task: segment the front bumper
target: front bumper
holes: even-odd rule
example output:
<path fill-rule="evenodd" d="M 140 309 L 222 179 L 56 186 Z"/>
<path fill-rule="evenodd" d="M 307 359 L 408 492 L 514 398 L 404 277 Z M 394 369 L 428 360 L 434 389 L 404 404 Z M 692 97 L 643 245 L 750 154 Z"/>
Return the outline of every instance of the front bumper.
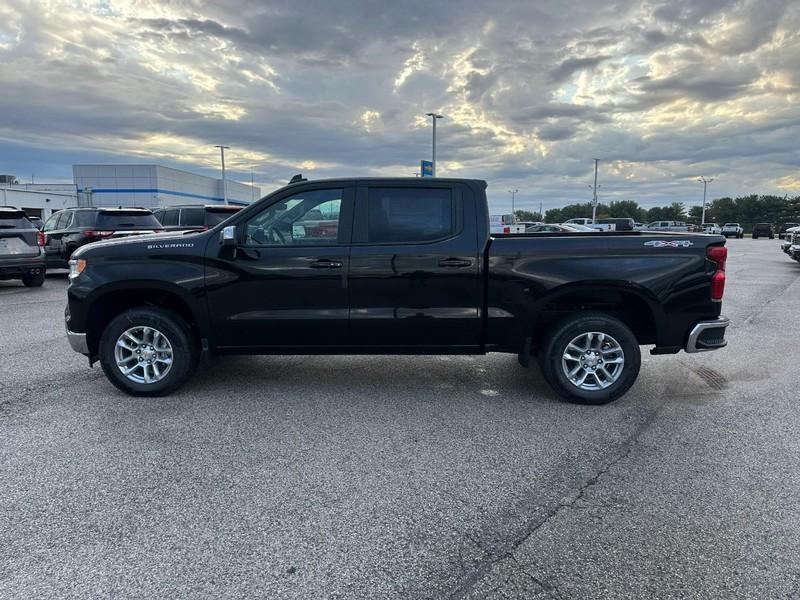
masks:
<path fill-rule="evenodd" d="M 88 345 L 85 333 L 79 333 L 73 332 L 68 329 L 66 331 L 68 340 L 73 350 L 77 352 L 88 356 L 89 352 Z"/>
<path fill-rule="evenodd" d="M 696 323 L 690 332 L 685 348 L 686 353 L 694 353 L 714 350 L 722 348 L 728 344 L 724 338 L 726 329 L 730 324 L 730 320 L 723 316 L 713 320 L 701 321 Z"/>

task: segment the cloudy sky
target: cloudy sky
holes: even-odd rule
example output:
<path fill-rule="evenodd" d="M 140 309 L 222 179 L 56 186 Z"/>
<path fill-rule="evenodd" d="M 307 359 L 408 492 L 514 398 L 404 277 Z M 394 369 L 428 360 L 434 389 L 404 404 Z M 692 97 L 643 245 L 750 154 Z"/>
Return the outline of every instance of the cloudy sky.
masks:
<path fill-rule="evenodd" d="M 717 178 L 710 186 L 711 197 L 751 192 L 800 195 L 800 3 L 796 0 L 672 0 L 668 1 L 524 0 L 513 2 L 350 1 L 116 0 L 86 1 L 0 0 L 0 172 L 15 173 L 22 181 L 70 180 L 73 162 L 155 162 L 215 175 L 219 161 L 212 144 L 230 144 L 228 162 L 235 178 L 249 183 L 251 167 L 256 181 L 268 192 L 299 171 L 313 178 L 342 175 L 412 175 L 430 154 L 430 125 L 423 115 L 433 109 L 445 115 L 439 126 L 438 175 L 487 179 L 494 211 L 510 205 L 509 188 L 519 188 L 517 207 L 546 208 L 591 199 L 592 157 L 600 157 L 600 200 L 634 199 L 647 206 L 680 200 L 692 205 L 702 200 L 701 174 Z"/>

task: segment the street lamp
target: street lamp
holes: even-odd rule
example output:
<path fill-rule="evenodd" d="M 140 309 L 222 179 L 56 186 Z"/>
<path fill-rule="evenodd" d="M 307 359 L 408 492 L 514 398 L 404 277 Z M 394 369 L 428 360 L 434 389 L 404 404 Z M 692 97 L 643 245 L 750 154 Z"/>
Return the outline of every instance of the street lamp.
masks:
<path fill-rule="evenodd" d="M 706 203 L 706 199 L 707 185 L 715 179 L 713 178 L 706 179 L 704 176 L 700 176 L 697 181 L 702 182 L 704 187 L 703 196 L 702 214 L 701 221 L 701 228 L 705 222 Z"/>
<path fill-rule="evenodd" d="M 443 118 L 443 115 L 434 112 L 430 112 L 425 115 L 432 117 L 432 123 L 433 127 L 432 132 L 432 176 L 436 177 L 436 132 L 437 120 Z"/>
<path fill-rule="evenodd" d="M 227 194 L 226 175 L 224 153 L 225 149 L 230 149 L 230 146 L 222 145 L 216 145 L 213 147 L 220 148 L 221 160 L 222 175 L 223 191 L 223 196 L 224 204 L 228 205 Z"/>
<path fill-rule="evenodd" d="M 597 189 L 598 185 L 597 183 L 599 158 L 594 158 L 595 165 L 594 172 L 593 200 L 592 219 L 593 226 L 596 222 L 597 200 Z"/>
<path fill-rule="evenodd" d="M 508 190 L 508 193 L 510 193 L 512 198 L 511 206 L 512 210 L 511 212 L 512 214 L 512 219 L 516 220 L 515 219 L 515 195 L 519 192 L 518 188 L 513 190 Z"/>

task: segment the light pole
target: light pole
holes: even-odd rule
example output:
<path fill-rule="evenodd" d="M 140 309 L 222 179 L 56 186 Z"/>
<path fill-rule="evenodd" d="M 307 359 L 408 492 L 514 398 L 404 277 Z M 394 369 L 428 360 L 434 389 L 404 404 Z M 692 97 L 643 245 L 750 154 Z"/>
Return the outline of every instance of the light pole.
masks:
<path fill-rule="evenodd" d="M 597 201 L 597 189 L 598 167 L 599 159 L 594 157 L 595 165 L 594 174 L 593 197 L 592 222 L 594 225 L 596 221 Z"/>
<path fill-rule="evenodd" d="M 437 120 L 443 118 L 443 115 L 434 112 L 430 112 L 425 115 L 432 117 L 432 123 L 433 127 L 432 132 L 432 176 L 435 177 L 436 175 L 436 134 Z"/>
<path fill-rule="evenodd" d="M 713 178 L 706 179 L 705 176 L 699 176 L 698 181 L 703 183 L 704 188 L 703 195 L 703 203 L 702 207 L 701 228 L 705 222 L 706 202 L 707 185 L 715 179 Z"/>
<path fill-rule="evenodd" d="M 515 216 L 515 195 L 519 192 L 518 188 L 513 190 L 508 190 L 508 193 L 510 193 L 512 198 L 511 204 L 512 212 L 511 210 L 512 218 L 515 222 L 516 217 Z"/>
<path fill-rule="evenodd" d="M 229 149 L 231 146 L 221 145 L 216 145 L 213 146 L 220 149 L 221 161 L 222 175 L 223 191 L 223 196 L 224 204 L 228 205 L 227 192 L 226 175 L 224 153 L 225 149 Z"/>

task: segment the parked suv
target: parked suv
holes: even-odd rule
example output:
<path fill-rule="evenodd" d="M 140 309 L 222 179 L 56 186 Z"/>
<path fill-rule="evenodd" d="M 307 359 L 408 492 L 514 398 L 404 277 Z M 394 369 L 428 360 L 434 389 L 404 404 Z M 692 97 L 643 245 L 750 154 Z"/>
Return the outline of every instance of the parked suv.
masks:
<path fill-rule="evenodd" d="M 171 206 L 159 208 L 154 211 L 154 215 L 166 231 L 175 232 L 190 230 L 207 230 L 217 225 L 239 211 L 242 207 L 230 205 L 198 205 Z"/>
<path fill-rule="evenodd" d="M 726 238 L 732 236 L 740 239 L 744 237 L 744 231 L 739 223 L 725 223 L 722 229 L 722 235 Z"/>
<path fill-rule="evenodd" d="M 631 218 L 605 218 L 603 219 L 598 219 L 596 224 L 604 225 L 608 225 L 612 226 L 612 230 L 619 231 L 634 231 L 634 220 Z"/>
<path fill-rule="evenodd" d="M 800 226 L 800 223 L 792 222 L 784 223 L 780 226 L 778 233 L 779 239 L 784 239 L 789 236 L 787 236 L 787 231 L 793 228 Z"/>
<path fill-rule="evenodd" d="M 775 235 L 774 228 L 771 223 L 759 223 L 754 225 L 752 233 L 752 239 L 757 239 L 760 237 L 769 237 L 769 239 L 774 239 Z"/>
<path fill-rule="evenodd" d="M 44 283 L 46 268 L 43 247 L 43 235 L 28 219 L 23 211 L 16 207 L 0 207 L 0 279 L 21 279 L 24 285 L 30 287 L 39 287 Z"/>
<path fill-rule="evenodd" d="M 86 244 L 100 240 L 155 233 L 163 230 L 162 226 L 150 210 L 139 208 L 72 208 L 62 210 L 52 215 L 47 221 L 44 228 L 46 257 L 48 266 L 56 268 L 67 268 L 69 259 L 76 249 Z"/>

